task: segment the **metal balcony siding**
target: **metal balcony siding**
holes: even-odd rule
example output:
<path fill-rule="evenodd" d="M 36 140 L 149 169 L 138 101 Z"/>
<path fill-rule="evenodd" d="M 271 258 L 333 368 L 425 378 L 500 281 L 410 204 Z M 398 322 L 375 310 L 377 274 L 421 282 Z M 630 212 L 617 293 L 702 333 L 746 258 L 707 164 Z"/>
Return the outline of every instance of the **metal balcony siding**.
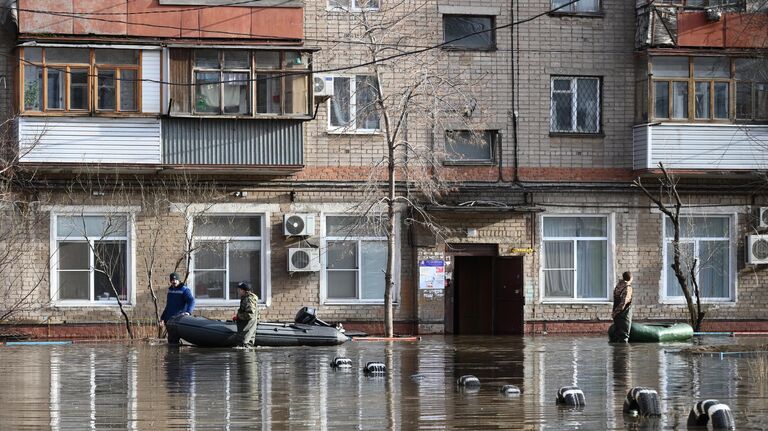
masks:
<path fill-rule="evenodd" d="M 172 118 L 163 120 L 162 128 L 163 144 L 163 163 L 168 164 L 195 165 L 256 165 L 279 166 L 301 165 L 303 161 L 303 122 L 296 120 L 250 120 L 197 118 Z"/>

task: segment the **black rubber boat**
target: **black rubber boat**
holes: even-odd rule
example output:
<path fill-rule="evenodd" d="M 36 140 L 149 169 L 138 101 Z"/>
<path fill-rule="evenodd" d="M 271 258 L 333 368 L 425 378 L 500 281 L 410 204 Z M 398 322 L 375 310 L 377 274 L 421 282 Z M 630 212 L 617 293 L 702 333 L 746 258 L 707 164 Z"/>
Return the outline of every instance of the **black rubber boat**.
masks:
<path fill-rule="evenodd" d="M 305 307 L 298 312 L 295 323 L 272 323 L 266 322 L 258 324 L 254 343 L 259 346 L 326 346 L 342 344 L 349 339 L 343 332 L 317 319 L 313 309 Z M 166 326 L 168 331 L 177 335 L 185 341 L 200 347 L 234 347 L 237 342 L 236 336 L 237 328 L 235 322 L 209 319 L 202 317 L 186 315 L 180 315 L 169 320 Z"/>

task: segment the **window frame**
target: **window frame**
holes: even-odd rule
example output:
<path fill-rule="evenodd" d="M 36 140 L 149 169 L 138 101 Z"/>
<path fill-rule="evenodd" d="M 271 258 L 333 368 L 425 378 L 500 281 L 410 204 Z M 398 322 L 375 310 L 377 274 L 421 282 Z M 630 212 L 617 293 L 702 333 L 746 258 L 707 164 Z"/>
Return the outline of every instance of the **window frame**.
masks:
<path fill-rule="evenodd" d="M 136 243 L 134 225 L 135 219 L 133 211 L 121 211 L 113 213 L 96 209 L 85 211 L 78 211 L 63 209 L 51 211 L 50 224 L 50 298 L 55 307 L 118 307 L 117 299 L 103 300 L 96 300 L 94 292 L 95 270 L 96 263 L 93 248 L 93 244 L 100 241 L 125 241 L 125 278 L 126 298 L 122 301 L 124 306 L 131 307 L 135 302 L 135 288 L 134 284 L 135 262 L 135 252 L 134 248 Z M 88 260 L 89 284 L 88 289 L 89 299 L 60 299 L 59 258 L 59 242 L 76 243 L 88 243 Z M 86 239 L 87 235 L 60 237 L 58 231 L 58 217 L 86 217 L 88 216 L 107 217 L 125 217 L 126 225 L 126 236 L 104 236 L 97 238 L 90 237 Z"/>
<path fill-rule="evenodd" d="M 726 218 L 729 233 L 727 237 L 680 237 L 681 243 L 687 244 L 694 243 L 694 253 L 698 256 L 699 243 L 703 241 L 728 241 L 728 267 L 729 273 L 727 277 L 729 283 L 728 290 L 728 297 L 701 297 L 702 303 L 736 303 L 736 297 L 737 270 L 736 263 L 736 247 L 738 243 L 736 239 L 737 213 L 682 213 L 680 218 L 694 218 L 698 217 L 713 218 Z M 660 213 L 662 227 L 661 232 L 662 256 L 661 254 L 660 289 L 659 296 L 661 304 L 686 304 L 684 295 L 676 296 L 667 295 L 667 290 L 668 271 L 674 271 L 666 265 L 668 256 L 667 245 L 673 242 L 673 237 L 667 237 L 667 215 Z"/>
<path fill-rule="evenodd" d="M 320 303 L 324 305 L 384 305 L 384 296 L 380 299 L 361 299 L 362 276 L 363 272 L 361 266 L 362 253 L 360 253 L 361 241 L 381 241 L 386 244 L 387 236 L 331 236 L 327 235 L 328 217 L 344 217 L 365 216 L 361 214 L 353 214 L 342 212 L 321 213 L 322 227 L 321 260 L 321 270 Z M 344 298 L 340 299 L 330 298 L 328 292 L 328 241 L 355 241 L 357 254 L 356 298 Z M 400 247 L 396 246 L 394 259 L 395 263 L 395 269 L 392 275 L 394 283 L 393 303 L 396 307 L 400 302 Z M 395 214 L 395 243 L 399 245 L 399 215 Z M 368 213 L 367 216 L 372 218 L 385 217 L 382 213 Z"/>
<path fill-rule="evenodd" d="M 495 165 L 496 161 L 496 150 L 498 143 L 499 135 L 499 131 L 495 129 L 472 130 L 464 129 L 446 129 L 444 133 L 444 144 L 445 158 L 443 162 L 444 165 Z M 448 141 L 448 134 L 452 132 L 466 132 L 479 135 L 482 134 L 489 147 L 488 151 L 489 155 L 489 159 L 473 159 L 449 158 Z"/>
<path fill-rule="evenodd" d="M 267 305 L 268 301 L 269 289 L 267 284 L 269 279 L 269 271 L 267 267 L 269 263 L 269 234 L 267 226 L 268 213 L 256 212 L 212 212 L 196 214 L 191 217 L 187 225 L 187 236 L 192 239 L 193 252 L 190 261 L 188 285 L 195 297 L 197 306 L 231 306 L 240 302 L 240 298 L 226 298 L 229 294 L 228 288 L 224 290 L 225 298 L 199 298 L 195 290 L 196 262 L 195 258 L 198 251 L 195 243 L 202 242 L 223 242 L 225 246 L 225 253 L 224 260 L 225 286 L 229 286 L 230 280 L 229 251 L 229 244 L 233 241 L 259 241 L 260 247 L 260 292 L 255 292 L 259 298 L 259 304 Z M 199 236 L 194 233 L 195 223 L 199 217 L 221 217 L 244 218 L 259 217 L 261 235 L 257 237 L 251 236 L 234 236 L 230 237 L 218 236 Z M 254 280 L 246 280 L 252 284 Z"/>
<path fill-rule="evenodd" d="M 599 137 L 603 135 L 602 116 L 603 76 L 581 75 L 550 75 L 550 125 L 549 132 L 551 136 L 574 136 Z M 578 80 L 597 80 L 596 126 L 595 132 L 587 131 L 578 131 Z M 555 90 L 555 80 L 567 80 L 571 81 L 571 89 L 567 92 L 571 94 L 571 127 L 570 131 L 555 130 L 555 116 L 554 95 L 557 93 L 566 93 L 561 90 Z"/>
<path fill-rule="evenodd" d="M 357 128 L 357 97 L 356 99 L 358 77 L 371 77 L 376 78 L 376 75 L 372 74 L 361 73 L 352 75 L 345 74 L 339 75 L 334 75 L 334 88 L 336 88 L 337 78 L 346 78 L 350 80 L 350 93 L 349 109 L 350 123 L 345 126 L 336 126 L 332 124 L 332 107 L 334 102 L 339 103 L 330 97 L 327 102 L 327 134 L 356 134 L 369 135 L 381 133 L 381 116 L 377 109 L 379 127 L 375 129 Z"/>
<path fill-rule="evenodd" d="M 612 276 L 614 271 L 615 247 L 615 239 L 614 235 L 615 225 L 614 214 L 592 214 L 561 213 L 557 214 L 540 215 L 540 226 L 539 230 L 540 244 L 539 271 L 539 300 L 543 303 L 591 303 L 589 304 L 611 302 Z M 586 241 L 604 240 L 606 244 L 606 284 L 604 288 L 605 296 L 600 298 L 578 298 L 578 268 L 577 245 L 579 240 Z M 546 297 L 545 274 L 546 269 L 545 250 L 545 241 L 567 241 L 572 240 L 574 247 L 573 275 L 574 279 L 574 288 L 573 297 Z M 546 218 L 600 218 L 606 220 L 606 237 L 544 237 L 544 226 Z"/>
<path fill-rule="evenodd" d="M 496 51 L 498 48 L 498 43 L 496 25 L 496 15 L 478 14 L 454 13 L 441 13 L 442 27 L 442 40 L 441 49 L 449 51 L 472 51 L 483 52 Z M 471 47 L 459 45 L 455 45 L 454 43 L 459 42 L 460 43 L 462 39 L 452 42 L 446 39 L 447 32 L 446 27 L 447 23 L 446 18 L 450 17 L 455 18 L 486 18 L 490 19 L 490 28 L 491 42 L 489 46 L 483 47 Z"/>
<path fill-rule="evenodd" d="M 379 5 L 375 7 L 360 7 L 359 4 L 360 2 L 357 0 L 350 0 L 350 7 L 336 6 L 332 5 L 330 0 L 328 0 L 326 6 L 326 11 L 333 12 L 350 12 L 354 13 L 367 12 L 374 12 L 380 10 L 380 0 L 379 1 Z"/>
<path fill-rule="evenodd" d="M 574 3 L 557 10 L 549 13 L 549 14 L 554 16 L 561 15 L 573 16 L 596 17 L 601 17 L 605 16 L 603 6 L 603 0 L 597 0 L 597 10 L 593 11 L 575 11 L 576 4 Z M 555 0 L 550 0 L 550 8 L 553 9 L 557 7 L 554 3 Z"/>
<path fill-rule="evenodd" d="M 82 115 L 101 114 L 112 115 L 116 114 L 127 115 L 137 115 L 142 114 L 142 69 L 143 49 L 111 48 L 92 48 L 74 45 L 69 47 L 20 47 L 19 52 L 19 75 L 21 82 L 19 86 L 19 110 L 24 115 Z M 40 67 L 42 71 L 42 102 L 40 110 L 28 109 L 25 102 L 26 83 L 25 69 L 31 66 Z M 115 71 L 115 109 L 99 109 L 98 91 L 99 80 L 98 73 L 100 69 Z M 71 109 L 71 73 L 73 69 L 86 70 L 88 75 L 86 87 L 88 91 L 87 109 Z M 48 70 L 58 70 L 64 72 L 65 78 L 64 101 L 62 109 L 48 107 Z M 135 93 L 135 110 L 122 110 L 120 104 L 120 89 L 121 83 L 120 70 L 132 70 L 136 72 Z M 97 64 L 94 51 L 107 49 L 128 50 L 137 52 L 137 61 L 136 65 L 122 64 Z M 88 50 L 89 63 L 74 62 L 47 62 L 47 49 L 77 49 Z M 41 61 L 26 61 L 26 48 L 41 49 Z"/>
<path fill-rule="evenodd" d="M 764 118 L 757 117 L 757 85 L 768 85 L 768 78 L 765 82 L 746 79 L 740 79 L 736 77 L 736 62 L 741 59 L 747 59 L 751 57 L 735 56 L 715 56 L 728 61 L 729 78 L 715 78 L 711 77 L 703 78 L 694 76 L 694 60 L 698 57 L 708 58 L 707 56 L 683 55 L 677 55 L 672 57 L 685 57 L 688 61 L 688 77 L 660 77 L 653 72 L 653 58 L 669 57 L 664 55 L 652 55 L 647 59 L 650 76 L 650 86 L 648 96 L 649 122 L 660 121 L 674 123 L 701 123 L 724 124 L 763 124 L 768 122 L 768 108 Z M 672 117 L 673 107 L 672 87 L 674 82 L 687 82 L 688 96 L 687 104 L 688 116 L 684 118 Z M 696 116 L 696 83 L 708 82 L 709 100 L 709 112 L 706 118 Z M 715 84 L 727 84 L 728 93 L 727 98 L 727 104 L 728 114 L 727 118 L 715 118 Z M 668 83 L 669 97 L 667 110 L 670 115 L 666 117 L 657 116 L 656 107 L 656 83 Z M 738 117 L 739 94 L 738 93 L 739 85 L 750 84 L 750 118 Z"/>
<path fill-rule="evenodd" d="M 189 70 L 189 77 L 190 87 L 189 94 L 191 106 L 188 114 L 197 117 L 234 118 L 281 118 L 304 119 L 311 118 L 312 112 L 311 93 L 312 59 L 311 52 L 299 50 L 256 50 L 245 47 L 233 48 L 171 48 L 175 49 L 190 49 Z M 224 113 L 224 85 L 223 78 L 224 73 L 248 73 L 248 113 Z M 219 79 L 217 84 L 219 88 L 219 112 L 204 112 L 196 110 L 197 78 L 197 72 L 214 73 L 219 73 Z M 280 112 L 275 113 L 257 112 L 258 92 L 258 75 L 276 75 L 280 83 Z M 286 112 L 288 77 L 300 76 L 304 78 L 306 93 L 306 102 L 303 113 L 292 113 Z M 242 51 L 248 54 L 248 69 L 225 67 L 224 60 L 225 52 Z M 196 66 L 196 60 L 197 52 L 204 50 L 214 51 L 218 54 L 219 68 L 200 67 Z M 279 68 L 263 68 L 257 63 L 256 52 L 279 52 Z M 288 67 L 286 53 L 298 53 L 303 60 L 306 56 L 306 68 L 294 68 Z M 184 113 L 172 113 L 173 117 Z"/>

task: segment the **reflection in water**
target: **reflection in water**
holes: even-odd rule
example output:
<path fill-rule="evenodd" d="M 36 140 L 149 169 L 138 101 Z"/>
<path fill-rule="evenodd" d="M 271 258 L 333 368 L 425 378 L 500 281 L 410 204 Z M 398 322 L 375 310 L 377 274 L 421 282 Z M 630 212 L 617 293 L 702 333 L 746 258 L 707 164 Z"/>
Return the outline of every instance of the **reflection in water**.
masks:
<path fill-rule="evenodd" d="M 175 348 L 164 345 L 80 344 L 65 346 L 34 346 L 0 347 L 0 403 L 0 428 L 69 430 L 96 429 L 254 429 L 271 430 L 296 429 L 533 429 L 542 430 L 587 429 L 649 430 L 684 428 L 689 409 L 697 399 L 714 398 L 732 406 L 739 428 L 768 427 L 765 379 L 743 378 L 751 372 L 748 357 L 695 356 L 676 353 L 684 344 L 608 344 L 603 337 L 544 337 L 427 337 L 419 343 L 348 343 L 342 346 L 314 348 L 262 348 L 254 350 Z M 622 414 L 622 404 L 628 390 L 638 385 L 657 389 L 666 413 L 662 418 L 639 418 Z M 587 405 L 579 410 L 555 406 L 555 395 L 560 386 L 577 385 L 585 392 Z M 456 380 L 467 373 L 478 377 L 482 385 L 476 393 L 458 391 Z M 369 361 L 384 362 L 389 372 L 383 376 L 364 376 L 361 368 Z M 354 368 L 336 371 L 327 364 L 336 356 L 350 357 Z M 514 384 L 523 390 L 520 397 L 506 397 L 498 391 L 504 384 Z M 713 338 L 704 341 L 718 343 L 734 341 Z"/>

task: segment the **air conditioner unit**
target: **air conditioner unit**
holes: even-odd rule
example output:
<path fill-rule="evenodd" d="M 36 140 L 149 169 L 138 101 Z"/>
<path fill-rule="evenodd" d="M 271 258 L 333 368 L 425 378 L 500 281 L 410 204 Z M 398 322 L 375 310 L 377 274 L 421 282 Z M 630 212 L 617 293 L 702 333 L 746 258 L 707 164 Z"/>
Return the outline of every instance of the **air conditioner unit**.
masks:
<path fill-rule="evenodd" d="M 768 228 L 768 207 L 760 207 L 758 211 L 758 226 L 761 228 Z"/>
<path fill-rule="evenodd" d="M 288 253 L 288 272 L 315 272 L 320 271 L 319 250 L 314 248 L 289 248 Z"/>
<path fill-rule="evenodd" d="M 748 264 L 768 264 L 768 235 L 748 235 L 746 242 L 746 255 Z"/>
<path fill-rule="evenodd" d="M 300 214 L 294 213 L 284 215 L 284 236 L 310 236 L 315 234 L 315 216 L 312 214 Z"/>
<path fill-rule="evenodd" d="M 330 75 L 313 75 L 313 95 L 316 97 L 329 96 L 333 96 L 334 92 L 334 77 Z"/>

